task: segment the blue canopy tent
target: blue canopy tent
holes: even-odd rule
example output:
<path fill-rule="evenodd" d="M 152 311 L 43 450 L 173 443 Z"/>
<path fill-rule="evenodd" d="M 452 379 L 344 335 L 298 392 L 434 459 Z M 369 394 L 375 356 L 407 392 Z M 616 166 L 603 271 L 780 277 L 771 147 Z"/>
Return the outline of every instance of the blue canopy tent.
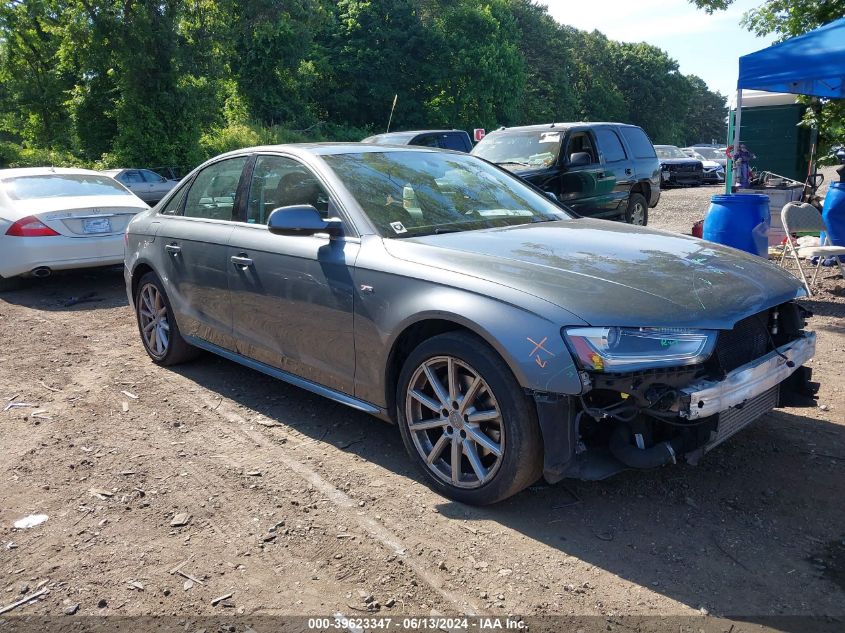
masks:
<path fill-rule="evenodd" d="M 829 98 L 845 98 L 845 17 L 825 25 L 805 34 L 739 58 L 739 74 L 735 120 L 733 128 L 733 147 L 739 148 L 742 98 L 742 89 L 749 89 L 807 95 Z M 732 170 L 728 169 L 725 191 L 730 192 L 732 181 Z"/>

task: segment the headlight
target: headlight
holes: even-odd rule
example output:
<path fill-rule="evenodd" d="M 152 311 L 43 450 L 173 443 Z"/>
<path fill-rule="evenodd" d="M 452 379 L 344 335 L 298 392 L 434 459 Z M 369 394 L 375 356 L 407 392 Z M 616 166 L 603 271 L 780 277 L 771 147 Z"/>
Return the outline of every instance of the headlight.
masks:
<path fill-rule="evenodd" d="M 717 337 L 717 331 L 680 328 L 575 327 L 563 330 L 564 339 L 584 369 L 592 371 L 617 372 L 635 371 L 663 367 L 691 365 L 705 361 L 712 353 Z"/>

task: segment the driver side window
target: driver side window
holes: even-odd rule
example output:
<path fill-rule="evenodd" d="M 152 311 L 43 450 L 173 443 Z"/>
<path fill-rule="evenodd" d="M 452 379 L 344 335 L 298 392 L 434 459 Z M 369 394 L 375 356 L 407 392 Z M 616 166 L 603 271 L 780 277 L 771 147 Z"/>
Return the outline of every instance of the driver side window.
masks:
<path fill-rule="evenodd" d="M 264 155 L 258 157 L 254 168 L 249 192 L 247 212 L 247 223 L 266 225 L 270 212 L 280 207 L 298 205 L 312 205 L 325 219 L 329 214 L 329 196 L 317 179 L 309 169 L 295 160 L 280 156 Z"/>
<path fill-rule="evenodd" d="M 583 152 L 589 154 L 592 164 L 598 163 L 598 157 L 590 136 L 588 132 L 578 132 L 572 134 L 569 141 L 567 155 L 571 157 L 575 153 Z"/>

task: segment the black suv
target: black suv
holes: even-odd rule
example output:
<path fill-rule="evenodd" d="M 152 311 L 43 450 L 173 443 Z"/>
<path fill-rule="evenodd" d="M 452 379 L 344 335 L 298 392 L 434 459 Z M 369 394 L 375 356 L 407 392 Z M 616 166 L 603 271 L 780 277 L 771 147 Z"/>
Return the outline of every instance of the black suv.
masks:
<path fill-rule="evenodd" d="M 660 196 L 660 165 L 651 141 L 642 129 L 632 125 L 616 123 L 555 123 L 542 125 L 502 128 L 489 134 L 472 149 L 473 154 L 507 169 L 545 191 L 553 193 L 557 199 L 581 215 L 622 219 L 631 224 L 646 225 L 648 218 L 648 208 L 657 206 Z"/>
<path fill-rule="evenodd" d="M 472 150 L 472 144 L 469 135 L 464 130 L 422 130 L 379 134 L 365 138 L 360 142 L 365 143 L 402 145 L 412 145 L 430 147 L 452 150 L 468 153 Z"/>

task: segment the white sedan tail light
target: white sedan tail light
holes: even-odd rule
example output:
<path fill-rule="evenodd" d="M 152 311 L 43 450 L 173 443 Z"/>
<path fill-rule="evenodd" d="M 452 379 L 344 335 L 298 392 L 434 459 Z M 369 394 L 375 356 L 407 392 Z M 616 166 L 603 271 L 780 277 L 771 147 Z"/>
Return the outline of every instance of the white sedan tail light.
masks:
<path fill-rule="evenodd" d="M 56 236 L 60 234 L 42 222 L 34 216 L 28 216 L 13 223 L 6 232 L 7 236 L 25 237 Z"/>

